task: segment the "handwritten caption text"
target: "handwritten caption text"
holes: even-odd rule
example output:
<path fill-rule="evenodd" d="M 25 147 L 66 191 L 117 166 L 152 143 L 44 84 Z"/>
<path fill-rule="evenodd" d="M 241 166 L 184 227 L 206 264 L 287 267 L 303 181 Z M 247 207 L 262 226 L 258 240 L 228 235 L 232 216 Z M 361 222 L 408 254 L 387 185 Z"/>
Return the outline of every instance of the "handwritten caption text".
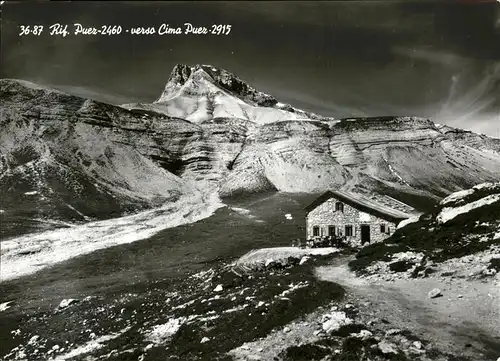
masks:
<path fill-rule="evenodd" d="M 174 27 L 164 23 L 158 26 L 153 26 L 145 27 L 141 26 L 125 28 L 119 25 L 103 25 L 99 27 L 87 27 L 79 23 L 71 24 L 54 23 L 46 28 L 42 25 L 21 25 L 19 36 L 27 36 L 29 35 L 38 36 L 42 35 L 45 31 L 51 36 L 60 36 L 65 37 L 69 35 L 96 35 L 113 36 L 122 34 L 141 35 L 214 35 L 218 36 L 225 35 L 229 35 L 233 26 L 226 24 L 214 24 L 207 26 L 194 25 L 191 23 L 185 23 L 181 26 Z"/>

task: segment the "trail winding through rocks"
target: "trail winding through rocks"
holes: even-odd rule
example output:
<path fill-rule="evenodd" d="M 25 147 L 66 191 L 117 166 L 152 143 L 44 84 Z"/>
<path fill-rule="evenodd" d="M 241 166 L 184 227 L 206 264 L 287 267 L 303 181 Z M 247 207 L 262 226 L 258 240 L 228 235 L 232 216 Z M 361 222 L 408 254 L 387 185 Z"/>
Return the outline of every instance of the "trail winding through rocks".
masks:
<path fill-rule="evenodd" d="M 333 265 L 316 268 L 316 275 L 321 280 L 334 282 L 343 286 L 353 300 L 360 304 L 360 312 L 365 315 L 367 321 L 375 319 L 388 321 L 393 328 L 406 329 L 431 342 L 432 346 L 442 351 L 458 356 L 464 356 L 476 360 L 496 360 L 500 355 L 500 287 L 492 282 L 454 278 L 439 277 L 407 280 L 401 279 L 392 282 L 380 280 L 375 284 L 353 274 L 348 268 L 346 259 L 340 259 Z M 436 287 L 442 291 L 442 296 L 431 300 L 428 296 L 428 292 Z"/>

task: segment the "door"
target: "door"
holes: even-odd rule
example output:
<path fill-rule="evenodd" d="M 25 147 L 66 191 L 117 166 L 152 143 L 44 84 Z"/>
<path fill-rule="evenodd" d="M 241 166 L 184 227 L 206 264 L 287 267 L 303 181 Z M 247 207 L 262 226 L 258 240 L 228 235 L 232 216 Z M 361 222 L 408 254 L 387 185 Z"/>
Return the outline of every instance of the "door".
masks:
<path fill-rule="evenodd" d="M 361 244 L 368 243 L 370 243 L 370 226 L 368 225 L 361 225 Z"/>
<path fill-rule="evenodd" d="M 328 229 L 328 235 L 332 237 L 336 236 L 335 235 L 335 226 L 329 226 Z"/>

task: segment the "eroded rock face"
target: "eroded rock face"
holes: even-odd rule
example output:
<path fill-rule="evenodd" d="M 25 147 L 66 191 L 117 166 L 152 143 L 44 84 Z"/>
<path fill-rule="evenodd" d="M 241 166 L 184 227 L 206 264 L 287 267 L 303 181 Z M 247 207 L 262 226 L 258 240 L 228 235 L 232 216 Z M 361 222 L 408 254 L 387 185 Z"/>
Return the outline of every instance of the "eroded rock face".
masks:
<path fill-rule="evenodd" d="M 1 88 L 2 110 L 0 141 L 1 152 L 0 159 L 0 187 L 2 191 L 2 208 L 10 219 L 21 218 L 47 218 L 59 220 L 87 220 L 95 218 L 108 218 L 177 199 L 184 190 L 184 182 L 177 176 L 161 167 L 154 157 L 158 156 L 169 161 L 175 161 L 175 157 L 162 149 L 176 150 L 182 148 L 182 140 L 172 136 L 172 129 L 181 129 L 185 133 L 187 127 L 179 127 L 178 122 L 190 124 L 181 120 L 173 121 L 168 131 L 152 124 L 160 118 L 150 119 L 144 114 L 136 114 L 117 107 L 79 98 L 18 81 L 2 80 Z M 197 126 L 193 126 L 191 131 L 184 138 L 196 135 Z"/>
<path fill-rule="evenodd" d="M 365 192 L 391 189 L 398 193 L 416 194 L 431 197 L 442 196 L 480 182 L 495 181 L 500 178 L 500 140 L 436 125 L 427 119 L 412 117 L 385 117 L 336 120 L 308 113 L 276 101 L 274 97 L 259 92 L 229 72 L 206 65 L 190 67 L 179 65 L 174 69 L 162 94 L 155 103 L 115 106 L 66 94 L 22 81 L 3 79 L 1 85 L 0 184 L 3 194 L 2 215 L 37 218 L 46 217 L 64 220 L 80 220 L 111 217 L 175 200 L 194 186 L 224 196 L 273 191 L 296 192 L 313 192 L 341 188 Z"/>

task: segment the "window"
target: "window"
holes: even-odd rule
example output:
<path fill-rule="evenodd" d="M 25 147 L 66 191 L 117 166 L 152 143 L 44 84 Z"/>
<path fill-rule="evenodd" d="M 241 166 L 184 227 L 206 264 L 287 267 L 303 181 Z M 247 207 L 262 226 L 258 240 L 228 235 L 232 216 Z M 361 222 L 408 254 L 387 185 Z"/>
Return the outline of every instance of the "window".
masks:
<path fill-rule="evenodd" d="M 348 236 L 353 236 L 353 226 L 351 225 L 346 225 L 345 228 L 345 235 Z"/>
<path fill-rule="evenodd" d="M 386 228 L 385 224 L 380 224 L 380 233 L 384 233 L 386 232 Z"/>
<path fill-rule="evenodd" d="M 335 209 L 337 211 L 343 212 L 344 210 L 344 206 L 342 202 L 336 202 Z"/>
<path fill-rule="evenodd" d="M 335 226 L 331 225 L 328 228 L 328 235 L 331 236 L 335 236 Z"/>
<path fill-rule="evenodd" d="M 318 226 L 314 226 L 313 229 L 313 236 L 315 237 L 320 235 L 320 230 Z"/>

